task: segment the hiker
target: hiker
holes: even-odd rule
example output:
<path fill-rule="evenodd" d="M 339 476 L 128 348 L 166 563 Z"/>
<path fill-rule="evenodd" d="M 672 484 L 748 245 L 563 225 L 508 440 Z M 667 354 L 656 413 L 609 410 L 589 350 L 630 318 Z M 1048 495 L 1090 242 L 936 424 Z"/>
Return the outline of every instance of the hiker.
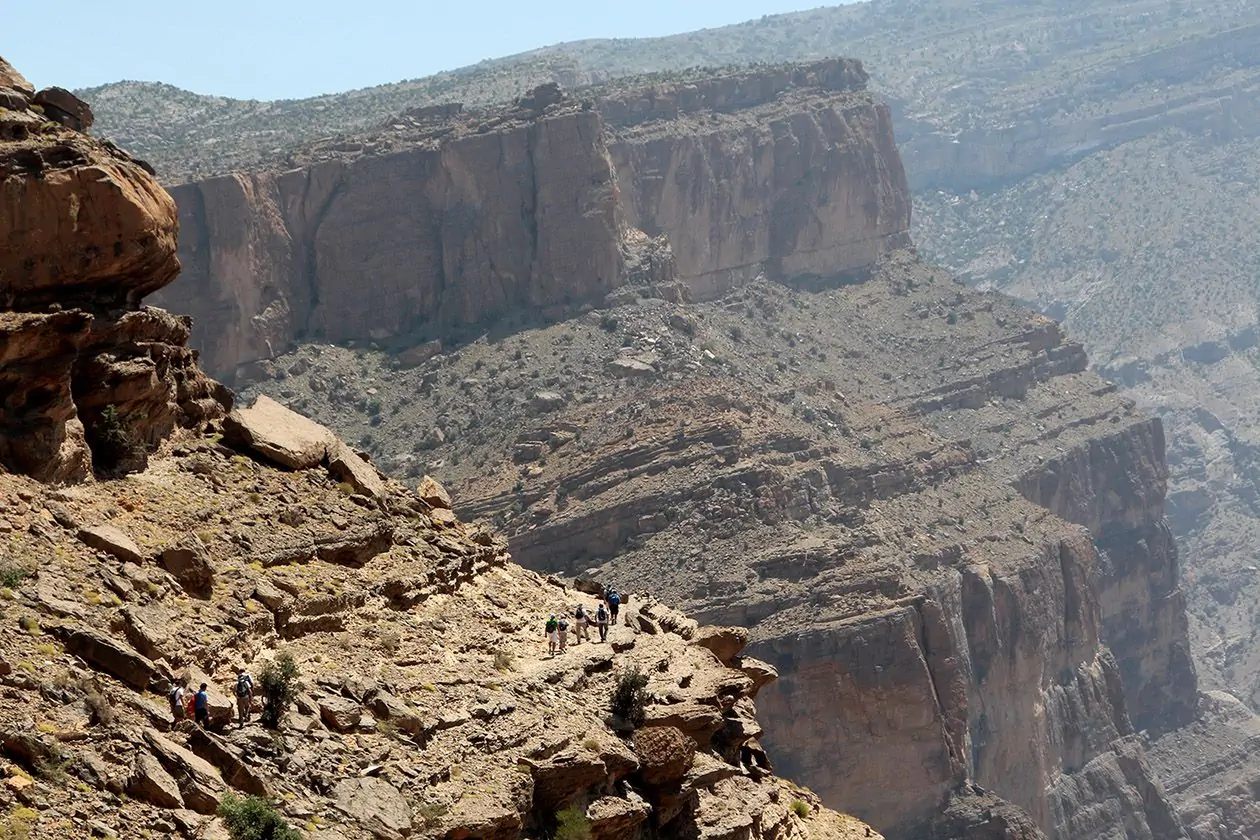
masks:
<path fill-rule="evenodd" d="M 168 699 L 170 706 L 173 719 L 172 724 L 177 725 L 181 720 L 185 719 L 185 688 L 177 682 L 173 682 L 168 693 Z"/>
<path fill-rule="evenodd" d="M 604 604 L 600 603 L 597 608 L 595 618 L 601 643 L 606 642 L 609 625 L 609 616 Z"/>
<path fill-rule="evenodd" d="M 569 623 L 567 617 L 563 615 L 558 619 L 558 634 L 559 652 L 564 653 L 567 647 L 567 639 Z"/>
<path fill-rule="evenodd" d="M 238 670 L 235 692 L 237 700 L 238 714 L 238 726 L 243 727 L 250 718 L 254 696 L 254 688 L 252 678 L 243 667 Z"/>
<path fill-rule="evenodd" d="M 545 631 L 548 641 L 549 655 L 554 657 L 556 655 L 559 638 L 558 621 L 553 613 L 545 624 Z"/>
<path fill-rule="evenodd" d="M 589 634 L 588 627 L 590 622 L 583 605 L 578 604 L 574 610 L 575 640 L 575 644 L 579 644 L 584 640 L 589 641 Z"/>
<path fill-rule="evenodd" d="M 194 696 L 194 715 L 196 723 L 204 729 L 208 727 L 209 722 L 208 701 L 208 684 L 202 683 L 199 689 Z"/>
<path fill-rule="evenodd" d="M 617 621 L 621 600 L 620 596 L 615 589 L 610 589 L 606 598 L 608 605 L 610 616 L 610 623 L 615 625 Z"/>

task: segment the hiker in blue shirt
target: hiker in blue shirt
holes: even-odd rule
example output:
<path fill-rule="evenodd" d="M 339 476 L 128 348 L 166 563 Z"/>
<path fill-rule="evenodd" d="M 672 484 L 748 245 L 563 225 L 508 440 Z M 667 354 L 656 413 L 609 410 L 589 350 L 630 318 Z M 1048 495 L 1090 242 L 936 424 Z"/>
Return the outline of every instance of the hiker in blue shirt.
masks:
<path fill-rule="evenodd" d="M 194 714 L 196 723 L 203 728 L 208 728 L 209 721 L 208 704 L 208 684 L 202 683 L 199 689 L 194 696 Z"/>

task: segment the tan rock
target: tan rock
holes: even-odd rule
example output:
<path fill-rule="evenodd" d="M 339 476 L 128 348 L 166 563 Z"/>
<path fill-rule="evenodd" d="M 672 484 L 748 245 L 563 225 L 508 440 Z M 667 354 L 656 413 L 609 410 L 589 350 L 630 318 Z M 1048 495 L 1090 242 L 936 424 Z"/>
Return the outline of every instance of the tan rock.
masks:
<path fill-rule="evenodd" d="M 722 627 L 706 626 L 699 629 L 694 638 L 694 643 L 713 652 L 721 662 L 729 664 L 748 644 L 748 632 L 746 628 L 738 627 Z"/>
<path fill-rule="evenodd" d="M 84 528 L 79 531 L 80 540 L 91 547 L 105 552 L 125 562 L 140 563 L 144 562 L 144 554 L 132 539 L 123 531 L 115 526 L 103 524 Z"/>
<path fill-rule="evenodd" d="M 234 446 L 249 450 L 275 463 L 290 469 L 310 469 L 322 463 L 336 440 L 334 435 L 326 428 L 281 405 L 265 395 L 260 395 L 251 407 L 235 409 L 224 422 L 224 440 Z"/>
<path fill-rule="evenodd" d="M 338 782 L 332 792 L 335 808 L 355 820 L 375 837 L 386 840 L 410 836 L 412 828 L 410 807 L 399 790 L 385 780 L 373 777 L 348 778 Z"/>
<path fill-rule="evenodd" d="M 654 786 L 660 786 L 681 780 L 691 768 L 696 752 L 696 741 L 672 725 L 638 729 L 631 738 L 640 763 L 640 773 L 645 783 Z"/>
<path fill-rule="evenodd" d="M 4 58 L 0 56 L 0 86 L 12 88 L 30 95 L 34 94 L 35 90 L 34 86 Z"/>
<path fill-rule="evenodd" d="M 651 805 L 633 791 L 627 791 L 626 796 L 608 796 L 597 799 L 587 807 L 585 814 L 590 826 L 590 835 L 593 840 L 610 840 L 623 837 L 633 836 L 634 830 L 648 818 L 651 813 Z"/>
<path fill-rule="evenodd" d="M 450 510 L 452 506 L 452 501 L 450 495 L 436 479 L 426 475 L 421 481 L 417 488 L 417 493 L 421 500 L 434 508 Z"/>
<path fill-rule="evenodd" d="M 145 690 L 165 682 L 154 663 L 122 641 L 85 627 L 61 626 L 49 630 L 61 639 L 68 653 L 80 657 L 90 664 L 116 677 L 136 689 Z"/>
<path fill-rule="evenodd" d="M 129 795 L 162 808 L 181 808 L 185 805 L 178 786 L 174 779 L 151 754 L 142 751 L 137 753 L 127 787 Z"/>
<path fill-rule="evenodd" d="M 161 563 L 187 591 L 208 596 L 213 587 L 215 570 L 206 547 L 197 534 L 188 534 L 175 545 L 163 551 L 161 555 Z"/>
<path fill-rule="evenodd" d="M 350 484 L 359 493 L 374 499 L 380 499 L 387 495 L 388 489 L 384 479 L 376 467 L 354 452 L 350 447 L 340 440 L 335 440 L 329 449 L 329 471 L 339 480 Z"/>
<path fill-rule="evenodd" d="M 321 720 L 330 728 L 338 732 L 349 732 L 354 730 L 359 724 L 363 716 L 363 708 L 356 702 L 340 697 L 328 695 L 323 695 L 316 699 Z"/>
<path fill-rule="evenodd" d="M 752 680 L 753 685 L 751 691 L 753 697 L 763 687 L 778 679 L 779 675 L 778 671 L 774 666 L 752 657 L 740 656 L 732 660 L 731 664 Z"/>

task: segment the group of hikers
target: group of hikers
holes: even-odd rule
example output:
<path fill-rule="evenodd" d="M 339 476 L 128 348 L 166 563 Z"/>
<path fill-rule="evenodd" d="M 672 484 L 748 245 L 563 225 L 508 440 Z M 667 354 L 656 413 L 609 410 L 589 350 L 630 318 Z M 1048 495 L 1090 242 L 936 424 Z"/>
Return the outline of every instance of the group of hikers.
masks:
<path fill-rule="evenodd" d="M 579 603 L 574 607 L 572 615 L 572 625 L 576 644 L 589 640 L 589 626 L 595 625 L 599 634 L 599 642 L 606 642 L 610 625 L 616 624 L 622 598 L 614 588 L 608 587 L 604 593 L 594 615 L 589 614 L 585 606 Z M 552 613 L 545 624 L 545 634 L 547 638 L 549 657 L 567 651 L 570 622 L 568 614 L 559 615 Z"/>
<path fill-rule="evenodd" d="M 181 720 L 192 718 L 199 727 L 208 728 L 210 720 L 210 701 L 207 683 L 201 683 L 197 691 L 191 692 L 191 685 L 186 686 L 178 682 L 174 682 L 167 693 L 174 724 L 178 724 Z M 235 693 L 239 727 L 243 727 L 251 719 L 254 697 L 254 681 L 244 668 L 240 668 L 236 677 Z"/>

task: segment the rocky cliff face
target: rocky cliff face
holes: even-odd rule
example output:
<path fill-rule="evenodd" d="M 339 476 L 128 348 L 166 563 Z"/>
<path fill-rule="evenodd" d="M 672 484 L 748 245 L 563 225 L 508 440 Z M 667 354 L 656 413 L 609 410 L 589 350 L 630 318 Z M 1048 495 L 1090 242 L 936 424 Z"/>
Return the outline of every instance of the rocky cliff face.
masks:
<path fill-rule="evenodd" d="M 77 130 L 91 124 L 90 109 L 60 89 L 38 92 L 6 64 L 0 70 L 0 225 L 0 355 L 5 401 L 0 417 L 0 462 L 7 470 L 54 482 L 80 481 L 93 473 L 142 467 L 146 454 L 178 427 L 196 428 L 223 415 L 231 400 L 227 391 L 201 374 L 188 343 L 190 322 L 139 304 L 142 298 L 172 281 L 178 272 L 175 204 L 142 165 L 112 146 L 93 141 Z"/>
<path fill-rule="evenodd" d="M 34 476 L 0 474 L 4 619 L 12 625 L 1 648 L 0 836 L 34 838 L 163 836 L 225 840 L 274 835 L 259 813 L 301 827 L 284 835 L 319 840 L 394 840 L 417 836 L 503 840 L 565 831 L 598 840 L 651 836 L 743 840 L 851 840 L 874 836 L 868 826 L 823 807 L 817 795 L 772 775 L 753 698 L 776 677 L 772 667 L 743 655 L 745 632 L 699 625 L 651 599 L 639 598 L 602 643 L 587 641 L 551 658 L 539 653 L 544 618 L 595 599 L 510 563 L 504 540 L 460 522 L 442 485 L 429 477 L 415 493 L 393 482 L 328 430 L 265 398 L 232 413 L 184 345 L 188 323 L 137 302 L 175 272 L 173 203 L 127 156 L 80 135 L 68 135 L 29 109 L 0 115 L 8 139 L 0 144 L 8 243 L 0 268 L 11 309 L 4 313 L 5 455 Z M 57 488 L 106 449 L 148 443 L 128 478 Z M 168 688 L 208 685 L 205 724 L 171 719 Z M 269 729 L 234 717 L 280 698 L 273 667 L 287 661 L 290 690 Z M 244 667 L 254 671 L 260 696 L 254 703 L 226 693 Z M 95 417 L 104 425 L 86 421 L 89 454 L 69 431 L 76 417 Z M 66 121 L 91 122 L 85 107 L 60 97 Z M 23 82 L 0 60 L 0 82 Z M 627 703 L 613 702 L 622 685 L 631 686 Z M 60 433 L 61 449 L 39 448 Z"/>
<path fill-rule="evenodd" d="M 690 84 L 670 83 L 601 92 L 581 104 L 545 87 L 508 110 L 423 109 L 408 114 L 386 131 L 312 149 L 288 172 L 224 176 L 174 188 L 181 215 L 183 278 L 163 294 L 165 303 L 194 315 L 199 345 L 211 370 L 231 379 L 239 366 L 279 355 L 300 339 L 399 341 L 443 337 L 452 331 L 523 310 L 553 316 L 594 302 L 629 282 L 651 283 L 670 296 L 710 297 L 766 271 L 782 277 L 832 277 L 863 272 L 882 254 L 907 242 L 909 202 L 886 107 L 865 91 L 866 75 L 855 62 L 831 61 L 807 67 L 731 74 Z M 654 270 L 637 272 L 643 240 L 665 235 L 674 254 Z"/>
<path fill-rule="evenodd" d="M 1053 323 L 997 296 L 972 293 L 905 253 L 881 262 L 866 283 L 808 292 L 763 279 L 709 305 L 640 301 L 500 339 L 480 341 L 406 371 L 373 371 L 370 354 L 310 348 L 276 362 L 286 376 L 266 389 L 358 434 L 397 472 L 440 462 L 455 487 L 456 508 L 506 528 L 516 557 L 528 565 L 659 592 L 708 621 L 750 626 L 753 654 L 774 664 L 782 678 L 759 695 L 759 704 L 780 727 L 764 739 L 771 756 L 834 802 L 894 836 L 929 836 L 964 818 L 996 835 L 1026 820 L 1050 836 L 1180 837 L 1181 822 L 1149 762 L 1137 729 L 1173 729 L 1194 717 L 1197 695 L 1172 546 L 1161 518 L 1166 479 L 1161 429 L 1086 370 L 1085 354 Z M 952 798 L 973 784 L 1015 804 L 1016 811 L 961 805 Z M 375 402 L 371 423 L 354 419 L 370 400 Z"/>

